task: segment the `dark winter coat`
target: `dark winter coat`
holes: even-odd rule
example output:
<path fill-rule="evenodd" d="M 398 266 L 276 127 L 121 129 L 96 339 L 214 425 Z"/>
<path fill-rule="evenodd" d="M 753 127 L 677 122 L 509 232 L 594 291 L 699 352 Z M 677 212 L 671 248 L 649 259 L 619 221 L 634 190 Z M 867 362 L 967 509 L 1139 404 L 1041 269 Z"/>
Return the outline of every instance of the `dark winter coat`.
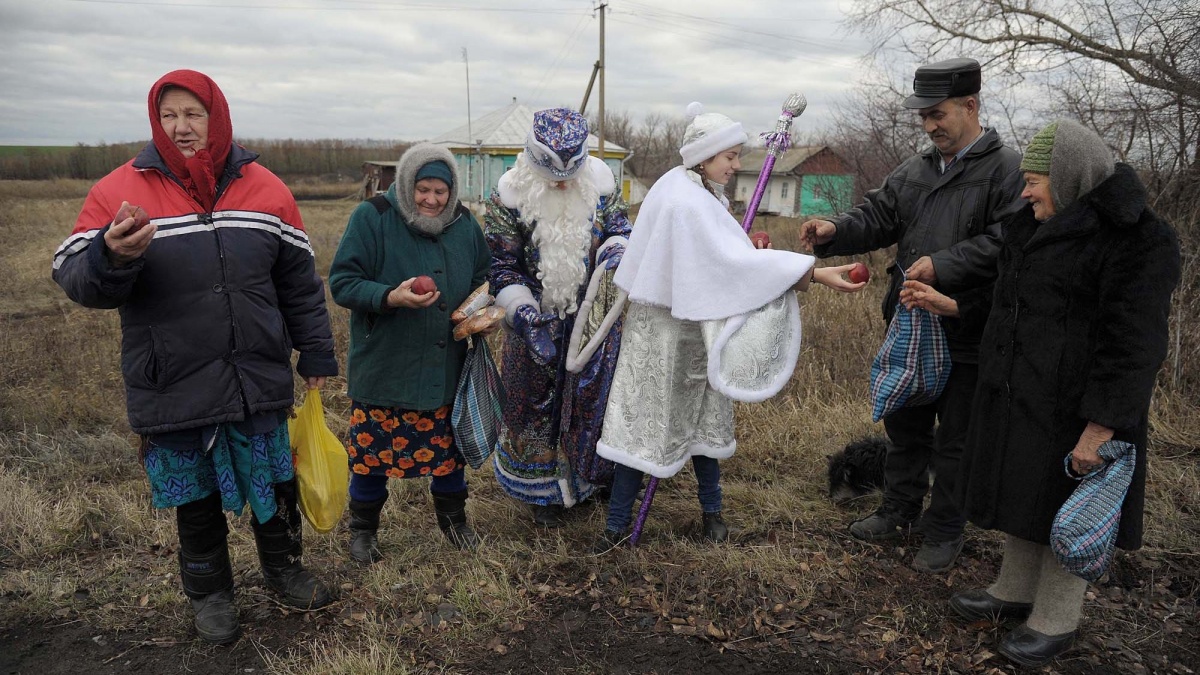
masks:
<path fill-rule="evenodd" d="M 303 377 L 336 375 L 337 365 L 322 281 L 316 271 L 313 253 L 291 192 L 273 173 L 255 162 L 257 155 L 234 144 L 219 182 L 214 210 L 208 213 L 171 173 L 152 142 L 135 158 L 99 181 L 90 191 L 73 232 L 54 255 L 53 278 L 75 302 L 91 308 L 118 308 L 122 320 L 121 362 L 130 426 L 138 434 L 160 434 L 243 420 L 248 416 L 291 407 L 295 385 L 291 365 L 293 348 L 301 353 L 295 370 Z M 142 206 L 158 229 L 143 257 L 124 267 L 113 267 L 107 257 L 104 235 L 123 200 Z"/>
<path fill-rule="evenodd" d="M 942 319 L 953 361 L 975 364 L 979 339 L 988 313 L 989 288 L 978 288 L 979 281 L 992 278 L 1000 239 L 1000 222 L 1021 204 L 1020 154 L 1005 146 L 994 129 L 988 129 L 969 151 L 942 174 L 937 149 L 932 146 L 924 153 L 909 158 L 889 174 L 880 188 L 868 192 L 863 203 L 830 220 L 837 226 L 834 240 L 814 248 L 819 257 L 860 254 L 897 244 L 895 261 L 889 267 L 890 287 L 882 302 L 885 321 L 890 321 L 898 299 L 903 270 L 923 256 L 931 256 L 938 278 L 937 287 L 958 301 L 961 317 Z"/>
<path fill-rule="evenodd" d="M 1180 250 L 1174 229 L 1148 208 L 1146 191 L 1131 168 L 1119 163 L 1114 174 L 1053 218 L 1038 224 L 1028 206 L 1005 223 L 993 305 L 981 344 L 979 376 L 967 446 L 962 458 L 959 494 L 969 520 L 981 526 L 1047 545 L 1053 517 L 1078 483 L 1064 475 L 1064 458 L 1072 451 L 1089 420 L 1115 430 L 1114 438 L 1137 446 L 1136 470 L 1123 506 L 1117 545 L 1132 550 L 1142 543 L 1148 409 L 1156 376 L 1167 352 L 1170 297 L 1180 278 Z"/>

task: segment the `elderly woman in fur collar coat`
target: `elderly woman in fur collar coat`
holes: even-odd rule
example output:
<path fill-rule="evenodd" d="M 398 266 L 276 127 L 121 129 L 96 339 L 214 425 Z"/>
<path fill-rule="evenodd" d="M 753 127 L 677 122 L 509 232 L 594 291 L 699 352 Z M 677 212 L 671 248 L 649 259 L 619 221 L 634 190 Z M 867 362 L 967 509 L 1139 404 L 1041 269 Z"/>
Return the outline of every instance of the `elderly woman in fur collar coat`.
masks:
<path fill-rule="evenodd" d="M 1096 450 L 1111 438 L 1136 446 L 1136 468 L 1122 507 L 1116 546 L 1130 550 L 1141 547 L 1149 404 L 1157 373 L 1167 353 L 1170 297 L 1180 278 L 1180 253 L 1175 231 L 1148 208 L 1146 191 L 1131 167 L 1116 163 L 1101 137 L 1075 122 L 1062 119 L 1034 136 L 1023 159 L 1026 207 L 1005 223 L 995 296 L 980 350 L 980 373 L 960 482 L 960 498 L 972 523 L 1007 534 L 999 578 L 990 587 L 958 593 L 951 600 L 952 609 L 967 619 L 1023 618 L 1027 621 L 1004 637 L 998 651 L 1021 665 L 1040 666 L 1068 649 L 1075 638 L 1087 583 L 1063 570 L 1048 545 L 1053 518 L 1078 484 L 1063 472 L 1068 455 L 1073 470 L 1081 474 L 1104 463 Z M 953 312 L 953 303 L 922 284 L 908 281 L 902 300 L 942 312 Z"/>
<path fill-rule="evenodd" d="M 447 149 L 430 144 L 419 144 L 409 149 L 398 162 L 395 182 L 384 194 L 361 203 L 352 214 L 331 267 L 329 282 L 335 302 L 351 310 L 347 389 L 352 402 L 347 450 L 352 471 L 350 487 L 351 558 L 368 564 L 379 558 L 377 534 L 381 509 L 387 499 L 387 478 L 432 477 L 431 490 L 438 524 L 453 545 L 470 550 L 479 540 L 467 523 L 465 508 L 467 493 L 464 458 L 454 444 L 449 413 L 466 355 L 466 342 L 453 340 L 451 314 L 487 277 L 492 259 L 480 225 L 458 201 L 459 181 L 453 156 Z M 432 278 L 437 289 L 419 294 L 413 285 L 419 275 Z"/>

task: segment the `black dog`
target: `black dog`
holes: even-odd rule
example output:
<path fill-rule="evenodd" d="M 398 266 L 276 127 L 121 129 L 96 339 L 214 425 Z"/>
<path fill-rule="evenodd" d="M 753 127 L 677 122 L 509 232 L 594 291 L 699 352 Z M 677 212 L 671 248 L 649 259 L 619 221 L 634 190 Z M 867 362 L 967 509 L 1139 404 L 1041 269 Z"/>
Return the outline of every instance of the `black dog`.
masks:
<path fill-rule="evenodd" d="M 829 496 L 834 502 L 842 503 L 884 489 L 884 463 L 891 442 L 881 437 L 871 437 L 850 442 L 840 451 L 828 457 L 828 474 Z"/>

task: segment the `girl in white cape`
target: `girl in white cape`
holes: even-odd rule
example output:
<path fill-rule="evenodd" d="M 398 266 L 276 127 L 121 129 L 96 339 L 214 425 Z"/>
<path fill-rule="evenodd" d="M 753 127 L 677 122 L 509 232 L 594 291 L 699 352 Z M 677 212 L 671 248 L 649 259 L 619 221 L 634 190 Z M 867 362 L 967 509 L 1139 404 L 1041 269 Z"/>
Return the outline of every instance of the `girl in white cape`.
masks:
<path fill-rule="evenodd" d="M 724 185 L 740 167 L 739 157 L 747 136 L 741 125 L 718 113 L 703 113 L 699 102 L 688 105 L 689 122 L 680 151 L 683 163 L 661 177 L 646 196 L 613 282 L 629 296 L 621 347 L 597 453 L 617 463 L 605 531 L 595 545 L 598 553 L 623 541 L 644 472 L 663 479 L 675 475 L 690 458 L 696 474 L 706 540 L 725 541 L 729 531 L 723 521 L 719 462 L 735 453 L 733 401 L 761 402 L 778 393 L 790 378 L 800 350 L 801 324 L 795 290 L 805 290 L 812 280 L 843 292 L 859 291 L 866 283 L 852 284 L 840 276 L 852 266 L 816 268 L 812 255 L 756 248 L 728 208 Z"/>

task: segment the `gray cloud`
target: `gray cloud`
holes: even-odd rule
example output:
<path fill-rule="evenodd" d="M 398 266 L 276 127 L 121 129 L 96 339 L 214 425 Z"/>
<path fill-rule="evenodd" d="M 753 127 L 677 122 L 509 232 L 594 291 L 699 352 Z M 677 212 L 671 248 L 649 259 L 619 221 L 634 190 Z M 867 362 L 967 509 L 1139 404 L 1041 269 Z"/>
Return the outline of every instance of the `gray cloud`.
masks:
<path fill-rule="evenodd" d="M 0 1 L 0 144 L 64 144 L 130 141 L 149 137 L 145 94 L 160 75 L 176 68 L 196 68 L 217 80 L 230 102 L 235 132 L 239 137 L 421 139 L 465 123 L 467 96 L 461 48 L 470 50 L 471 110 L 476 118 L 517 98 L 534 108 L 579 104 L 598 50 L 598 22 L 587 0 L 291 0 Z M 783 98 L 792 90 L 804 91 L 811 105 L 796 126 L 809 129 L 821 122 L 830 102 L 854 82 L 866 44 L 840 31 L 837 0 L 763 0 L 740 4 L 736 16 L 727 0 L 611 0 L 606 47 L 606 105 L 638 118 L 652 112 L 679 116 L 688 102 L 696 99 L 760 132 L 772 126 Z M 588 110 L 595 110 L 599 98 L 594 90 Z"/>

